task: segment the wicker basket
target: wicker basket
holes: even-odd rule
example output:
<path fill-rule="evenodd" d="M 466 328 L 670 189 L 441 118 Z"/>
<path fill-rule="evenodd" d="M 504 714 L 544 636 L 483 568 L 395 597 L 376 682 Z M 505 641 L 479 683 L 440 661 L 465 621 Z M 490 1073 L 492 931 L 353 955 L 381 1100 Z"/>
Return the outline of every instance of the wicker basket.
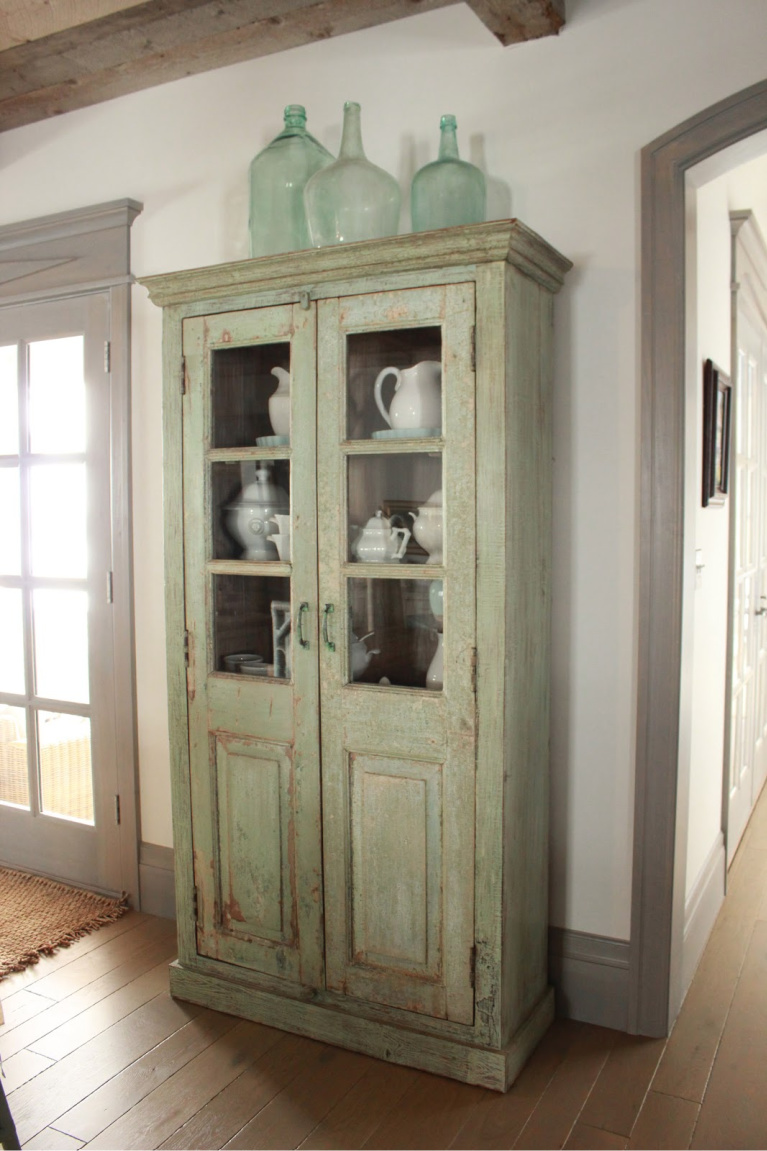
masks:
<path fill-rule="evenodd" d="M 43 745 L 40 750 L 41 804 L 43 810 L 49 814 L 93 822 L 93 797 L 90 740 L 86 737 Z M 25 741 L 0 742 L 0 801 L 28 807 L 27 746 Z"/>

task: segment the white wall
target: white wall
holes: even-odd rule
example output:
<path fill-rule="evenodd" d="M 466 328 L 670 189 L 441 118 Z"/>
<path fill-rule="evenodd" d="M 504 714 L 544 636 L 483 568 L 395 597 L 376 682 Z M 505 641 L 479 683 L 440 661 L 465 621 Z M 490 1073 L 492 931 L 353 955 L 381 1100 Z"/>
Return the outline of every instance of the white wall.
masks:
<path fill-rule="evenodd" d="M 146 205 L 133 227 L 133 266 L 137 275 L 240 258 L 247 254 L 246 174 L 250 158 L 278 131 L 286 102 L 305 103 L 311 129 L 332 151 L 338 144 L 343 100 L 360 101 L 369 158 L 407 181 L 416 166 L 435 156 L 440 113 L 456 112 L 463 154 L 482 157 L 491 181 L 493 215 L 516 214 L 576 263 L 558 303 L 555 432 L 554 720 L 552 734 L 552 921 L 558 925 L 625 940 L 630 932 L 635 679 L 638 398 L 638 169 L 640 147 L 687 117 L 764 76 L 767 6 L 758 0 L 572 0 L 562 35 L 503 50 L 467 7 L 460 5 L 146 91 L 0 136 L 0 224 L 130 195 Z M 171 844 L 163 655 L 161 494 L 160 315 L 136 287 L 134 321 L 134 489 L 142 836 L 148 842 Z"/>

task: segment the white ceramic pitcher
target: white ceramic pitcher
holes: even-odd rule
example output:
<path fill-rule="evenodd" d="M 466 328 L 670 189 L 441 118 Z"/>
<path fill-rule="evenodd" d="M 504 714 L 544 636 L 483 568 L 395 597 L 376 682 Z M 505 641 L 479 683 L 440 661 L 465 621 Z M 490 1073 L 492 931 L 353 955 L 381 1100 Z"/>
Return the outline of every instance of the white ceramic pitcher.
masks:
<path fill-rule="evenodd" d="M 393 429 L 441 429 L 441 364 L 436 361 L 423 361 L 405 370 L 389 366 L 379 373 L 374 384 L 374 395 L 377 406 L 388 426 Z M 394 394 L 388 412 L 384 406 L 382 388 L 384 381 L 390 374 L 396 378 Z"/>

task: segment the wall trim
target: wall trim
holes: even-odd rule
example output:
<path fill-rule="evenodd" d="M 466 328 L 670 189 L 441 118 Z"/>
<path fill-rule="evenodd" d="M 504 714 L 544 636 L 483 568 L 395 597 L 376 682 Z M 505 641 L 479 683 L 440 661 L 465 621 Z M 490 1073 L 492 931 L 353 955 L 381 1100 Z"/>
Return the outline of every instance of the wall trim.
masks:
<path fill-rule="evenodd" d="M 549 977 L 555 989 L 557 1015 L 622 1031 L 628 1031 L 629 1005 L 629 959 L 630 947 L 629 942 L 556 927 L 549 927 Z"/>
<path fill-rule="evenodd" d="M 688 990 L 724 899 L 726 888 L 726 857 L 724 836 L 720 831 L 703 865 L 685 905 L 685 914 L 682 976 L 683 994 Z"/>
<path fill-rule="evenodd" d="M 140 900 L 142 912 L 164 918 L 175 919 L 176 915 L 174 876 L 174 851 L 171 847 L 141 842 L 139 850 L 139 866 Z"/>

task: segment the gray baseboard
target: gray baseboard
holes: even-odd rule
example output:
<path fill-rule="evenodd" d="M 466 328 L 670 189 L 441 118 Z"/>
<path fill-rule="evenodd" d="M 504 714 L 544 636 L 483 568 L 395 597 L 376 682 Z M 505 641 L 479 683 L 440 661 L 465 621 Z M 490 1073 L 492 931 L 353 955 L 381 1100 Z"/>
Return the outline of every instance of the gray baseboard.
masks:
<path fill-rule="evenodd" d="M 139 855 L 140 911 L 164 918 L 176 919 L 174 874 L 174 853 L 172 848 L 141 842 Z"/>
<path fill-rule="evenodd" d="M 557 1015 L 622 1031 L 628 1031 L 629 1007 L 629 943 L 551 926 L 549 930 L 549 972 L 556 996 Z"/>
<path fill-rule="evenodd" d="M 685 917 L 682 956 L 682 993 L 686 994 L 725 897 L 726 871 L 726 854 L 723 834 L 720 833 L 707 858 L 685 903 Z"/>

